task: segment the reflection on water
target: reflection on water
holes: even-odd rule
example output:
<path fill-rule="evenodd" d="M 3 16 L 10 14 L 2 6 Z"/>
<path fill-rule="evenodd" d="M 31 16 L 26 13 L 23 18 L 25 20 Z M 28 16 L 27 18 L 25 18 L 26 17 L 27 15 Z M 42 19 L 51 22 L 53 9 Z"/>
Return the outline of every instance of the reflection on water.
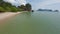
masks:
<path fill-rule="evenodd" d="M 35 12 L 31 13 L 33 12 L 28 12 L 20 14 L 8 21 L 7 22 L 3 27 L 1 26 L 0 25 L 1 28 L 0 29 L 1 33 L 0 34 L 60 34 L 60 13 L 56 12 L 39 12 L 37 11 Z M 3 24 L 2 23 L 2 25 L 3 25 Z"/>

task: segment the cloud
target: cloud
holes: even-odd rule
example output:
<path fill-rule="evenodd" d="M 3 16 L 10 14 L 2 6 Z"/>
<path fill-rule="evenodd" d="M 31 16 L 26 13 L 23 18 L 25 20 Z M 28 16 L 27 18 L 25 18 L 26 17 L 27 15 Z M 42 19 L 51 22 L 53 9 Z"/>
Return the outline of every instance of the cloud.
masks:
<path fill-rule="evenodd" d="M 3 1 L 8 2 L 12 4 L 12 5 L 16 5 L 16 6 L 24 4 L 25 5 L 26 4 L 26 0 L 5 0 Z"/>
<path fill-rule="evenodd" d="M 49 9 L 59 9 L 60 4 L 60 0 L 45 0 L 47 1 L 44 0 L 44 1 L 37 3 L 36 7 L 37 9 L 40 8 L 46 9 L 44 8 Z"/>
<path fill-rule="evenodd" d="M 60 10 L 60 9 L 59 5 L 60 7 L 60 3 L 56 3 L 54 4 L 48 5 L 43 8 L 46 8 L 56 10 L 56 9 L 59 10 Z"/>
<path fill-rule="evenodd" d="M 41 7 L 45 7 L 45 6 L 57 3 L 60 3 L 60 0 L 50 0 L 46 1 L 39 3 L 40 8 Z"/>

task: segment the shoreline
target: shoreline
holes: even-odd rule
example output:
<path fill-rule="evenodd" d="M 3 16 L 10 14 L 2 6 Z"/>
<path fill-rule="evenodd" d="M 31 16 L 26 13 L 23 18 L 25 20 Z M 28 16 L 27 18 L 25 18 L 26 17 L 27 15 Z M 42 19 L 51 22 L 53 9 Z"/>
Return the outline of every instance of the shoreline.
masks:
<path fill-rule="evenodd" d="M 6 13 L 1 13 L 0 16 L 0 23 L 4 22 L 10 18 L 15 16 L 23 12 L 4 12 Z"/>

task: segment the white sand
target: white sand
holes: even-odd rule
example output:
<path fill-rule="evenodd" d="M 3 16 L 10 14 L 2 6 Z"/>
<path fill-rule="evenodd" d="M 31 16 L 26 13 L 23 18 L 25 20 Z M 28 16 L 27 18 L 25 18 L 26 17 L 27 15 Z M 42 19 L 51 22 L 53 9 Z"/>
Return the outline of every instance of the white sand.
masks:
<path fill-rule="evenodd" d="M 23 13 L 21 12 L 15 12 L 17 13 L 10 12 L 6 12 L 4 13 L 0 13 L 0 21 L 2 21 L 7 20 L 7 19 L 17 15 L 18 14 Z"/>

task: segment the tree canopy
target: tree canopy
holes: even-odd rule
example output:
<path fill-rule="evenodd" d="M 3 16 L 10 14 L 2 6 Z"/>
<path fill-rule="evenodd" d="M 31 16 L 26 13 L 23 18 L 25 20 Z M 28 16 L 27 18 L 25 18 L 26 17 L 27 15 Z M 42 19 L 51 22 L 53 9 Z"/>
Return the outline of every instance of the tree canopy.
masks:
<path fill-rule="evenodd" d="M 1 12 L 9 11 L 13 12 L 22 11 L 31 11 L 32 7 L 31 9 L 31 4 L 27 3 L 26 5 L 21 5 L 17 7 L 12 5 L 11 3 L 5 2 L 2 0 L 0 0 L 0 12 L 3 11 Z"/>
<path fill-rule="evenodd" d="M 32 9 L 30 4 L 28 2 L 26 5 L 26 9 L 29 11 L 31 11 L 31 9 Z"/>
<path fill-rule="evenodd" d="M 31 4 L 28 3 L 25 5 L 18 6 L 19 8 L 24 10 L 25 11 L 31 11 L 32 9 L 32 8 Z"/>

